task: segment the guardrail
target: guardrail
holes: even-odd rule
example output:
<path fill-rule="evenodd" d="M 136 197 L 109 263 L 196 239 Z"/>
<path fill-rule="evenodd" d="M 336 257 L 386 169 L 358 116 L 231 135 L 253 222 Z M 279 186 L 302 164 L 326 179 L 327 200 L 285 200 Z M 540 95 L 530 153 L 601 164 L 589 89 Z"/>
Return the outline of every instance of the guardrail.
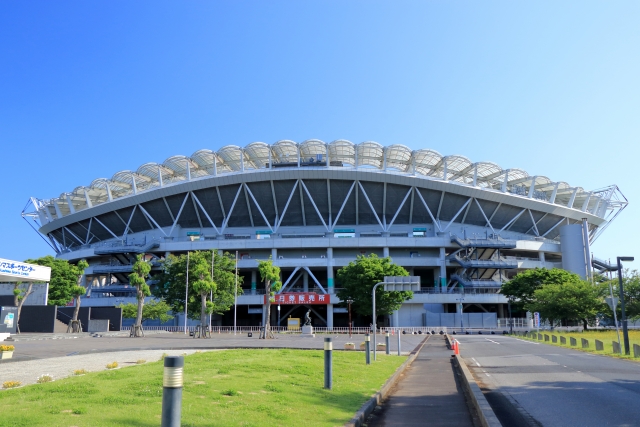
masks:
<path fill-rule="evenodd" d="M 412 291 L 416 294 L 498 294 L 500 290 L 500 287 L 474 287 L 454 288 L 450 288 L 443 291 L 440 287 L 435 287 L 433 288 L 423 288 L 419 291 Z"/>
<path fill-rule="evenodd" d="M 383 334 L 387 332 L 394 334 L 400 333 L 403 334 L 426 334 L 433 330 L 438 335 L 441 331 L 446 334 L 449 329 L 454 329 L 456 328 L 438 327 L 380 327 L 376 333 Z M 331 328 L 325 327 L 314 327 L 314 332 L 321 334 L 349 334 L 350 330 L 352 334 L 359 335 L 373 332 L 370 327 L 335 327 Z M 263 326 L 212 326 L 212 334 L 226 334 L 256 332 L 260 332 Z M 182 326 L 143 326 L 144 331 L 157 331 L 180 332 L 184 333 L 186 327 Z M 291 330 L 286 326 L 271 326 L 271 330 L 275 333 L 298 334 L 302 333 L 301 329 Z M 187 332 L 194 332 L 198 326 L 187 326 Z M 481 328 L 489 330 L 493 328 Z"/>
<path fill-rule="evenodd" d="M 80 245 L 64 249 L 61 253 L 66 253 L 84 249 L 107 249 L 123 246 L 132 249 L 140 249 L 150 244 L 159 243 L 157 244 L 172 242 L 187 242 L 211 240 L 233 240 L 237 239 L 246 240 L 253 240 L 257 239 L 256 235 L 237 234 L 228 234 L 224 235 L 201 235 L 196 237 L 192 236 L 155 237 L 145 242 L 130 241 L 122 239 L 115 241 L 108 241 Z M 507 239 L 501 239 L 502 242 L 507 241 L 512 241 L 523 240 L 557 244 L 560 241 L 539 237 L 522 235 Z M 319 234 L 305 235 L 300 235 L 300 238 L 310 237 L 317 238 L 334 238 L 332 234 L 327 234 L 320 236 Z M 428 236 L 413 236 L 408 231 L 406 235 L 400 236 L 395 232 L 393 236 L 389 235 L 389 237 L 423 238 Z M 355 238 L 387 237 L 369 234 L 369 236 L 366 232 L 361 235 L 358 232 Z M 269 238 L 274 239 L 282 239 L 291 238 L 275 233 Z M 440 237 L 438 236 L 430 236 L 428 237 Z"/>

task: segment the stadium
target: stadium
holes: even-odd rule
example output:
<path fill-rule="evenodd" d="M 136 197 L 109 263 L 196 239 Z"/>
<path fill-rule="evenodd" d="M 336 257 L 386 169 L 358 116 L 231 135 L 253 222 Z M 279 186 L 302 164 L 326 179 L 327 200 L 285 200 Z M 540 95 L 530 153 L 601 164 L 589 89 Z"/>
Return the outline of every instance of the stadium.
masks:
<path fill-rule="evenodd" d="M 347 326 L 347 306 L 336 296 L 335 272 L 363 253 L 387 257 L 421 279 L 421 291 L 383 322 L 388 326 L 460 325 L 460 315 L 469 326 L 494 324 L 507 316 L 507 299 L 498 292 L 501 284 L 519 272 L 536 267 L 563 268 L 588 278 L 590 271 L 590 246 L 628 203 L 616 185 L 592 191 L 517 169 L 504 169 L 491 162 L 474 162 L 460 155 L 442 155 L 430 149 L 412 150 L 405 146 L 363 142 L 309 140 L 299 143 L 283 139 L 271 145 L 257 141 L 244 147 L 225 146 L 217 151 L 201 150 L 190 156 L 172 156 L 162 163 L 146 163 L 134 171 L 120 171 L 109 179 L 101 178 L 51 199 L 32 198 L 23 215 L 60 257 L 73 262 L 85 258 L 90 264 L 83 279 L 87 290 L 84 306 L 111 306 L 135 300 L 127 278 L 136 254 L 145 253 L 157 261 L 172 253 L 209 249 L 237 253 L 244 294 L 238 298 L 238 325 L 257 326 L 264 321 L 264 296 L 257 272 L 257 261 L 271 257 L 282 270 L 283 289 L 275 301 L 284 308 L 272 311 L 272 325 L 284 325 L 288 316 L 298 317 L 309 308 L 315 313 L 314 325 L 330 328 Z M 232 325 L 233 317 L 214 317 L 214 325 Z"/>

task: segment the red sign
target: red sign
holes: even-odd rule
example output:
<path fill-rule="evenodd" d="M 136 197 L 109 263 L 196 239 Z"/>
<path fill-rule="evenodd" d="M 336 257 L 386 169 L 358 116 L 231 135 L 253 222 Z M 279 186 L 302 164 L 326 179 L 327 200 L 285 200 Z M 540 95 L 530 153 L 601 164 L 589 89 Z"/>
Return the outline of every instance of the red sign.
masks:
<path fill-rule="evenodd" d="M 285 305 L 311 304 L 312 305 L 325 305 L 330 303 L 330 294 L 318 294 L 314 292 L 296 292 L 292 293 L 284 293 L 274 295 L 275 300 L 271 303 Z M 265 294 L 265 304 L 267 300 L 267 296 Z"/>

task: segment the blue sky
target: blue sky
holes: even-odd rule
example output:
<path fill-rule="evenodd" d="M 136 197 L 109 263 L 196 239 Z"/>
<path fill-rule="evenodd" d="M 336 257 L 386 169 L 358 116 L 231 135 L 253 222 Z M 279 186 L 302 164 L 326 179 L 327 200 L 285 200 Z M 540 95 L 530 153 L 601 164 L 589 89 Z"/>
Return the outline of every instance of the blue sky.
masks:
<path fill-rule="evenodd" d="M 274 142 L 280 139 L 367 140 L 464 155 L 475 161 L 493 161 L 505 168 L 515 167 L 590 190 L 617 183 L 631 204 L 591 248 L 602 258 L 640 254 L 637 250 L 640 191 L 637 185 L 640 129 L 640 2 L 630 2 L 385 1 L 208 1 L 177 2 L 159 1 L 24 2 L 0 1 L 0 145 L 2 149 L 0 231 L 0 257 L 19 260 L 51 254 L 50 248 L 19 216 L 29 197 L 49 198 L 120 171 L 178 154 L 189 155 L 201 148 L 217 149 L 228 144 L 245 145 L 254 141 Z"/>

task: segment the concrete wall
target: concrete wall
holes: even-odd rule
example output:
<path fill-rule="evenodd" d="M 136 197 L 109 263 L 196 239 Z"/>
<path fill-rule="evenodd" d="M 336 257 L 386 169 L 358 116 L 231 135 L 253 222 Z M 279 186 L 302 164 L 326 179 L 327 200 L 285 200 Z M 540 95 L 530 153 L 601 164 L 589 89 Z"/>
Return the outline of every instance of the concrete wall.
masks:
<path fill-rule="evenodd" d="M 424 308 L 423 304 L 410 304 L 406 303 L 401 306 L 398 313 L 399 323 L 399 327 L 406 326 L 406 327 L 413 326 L 418 327 L 423 325 L 423 313 L 426 312 Z"/>
<path fill-rule="evenodd" d="M 26 299 L 24 305 L 46 305 L 47 301 L 48 289 L 48 283 L 34 283 L 32 289 L 32 293 Z M 13 298 L 14 283 L 0 283 L 0 296 L 10 296 Z M 27 282 L 20 285 L 20 288 L 26 290 L 28 286 Z"/>
<path fill-rule="evenodd" d="M 57 306 L 29 306 L 25 305 L 22 309 L 19 323 L 21 332 L 53 333 L 56 318 Z"/>

